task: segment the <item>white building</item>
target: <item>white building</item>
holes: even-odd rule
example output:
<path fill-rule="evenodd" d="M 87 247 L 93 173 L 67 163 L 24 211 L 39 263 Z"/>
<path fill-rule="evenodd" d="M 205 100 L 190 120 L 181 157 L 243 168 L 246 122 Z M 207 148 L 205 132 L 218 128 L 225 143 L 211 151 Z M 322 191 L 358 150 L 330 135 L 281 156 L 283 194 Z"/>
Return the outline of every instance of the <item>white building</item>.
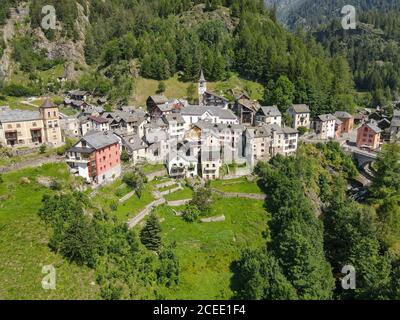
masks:
<path fill-rule="evenodd" d="M 275 106 L 262 106 L 258 111 L 256 114 L 255 119 L 255 125 L 271 124 L 275 124 L 279 126 L 282 126 L 282 115 L 278 108 Z"/>
<path fill-rule="evenodd" d="M 288 109 L 288 113 L 289 115 L 292 119 L 291 127 L 295 129 L 297 129 L 300 127 L 304 127 L 308 129 L 310 128 L 311 122 L 310 113 L 310 109 L 308 105 L 302 104 L 298 104 L 294 105 Z"/>
<path fill-rule="evenodd" d="M 180 142 L 183 138 L 185 133 L 185 127 L 184 129 L 185 123 L 185 121 L 180 113 L 172 113 L 172 114 L 164 115 L 162 119 L 168 126 L 168 133 L 170 137 L 171 138 L 175 138 L 179 140 Z"/>
<path fill-rule="evenodd" d="M 314 124 L 314 129 L 319 139 L 325 140 L 328 139 L 334 139 L 336 135 L 335 133 L 336 117 L 335 117 L 331 114 L 323 114 L 325 115 L 320 115 L 315 119 Z"/>
<path fill-rule="evenodd" d="M 296 129 L 290 128 L 282 128 L 277 125 L 264 125 L 264 126 L 249 128 L 246 131 L 245 153 L 248 164 L 252 167 L 256 165 L 260 161 L 268 161 L 273 157 L 279 154 L 288 156 L 296 153 L 298 145 L 298 133 Z"/>
<path fill-rule="evenodd" d="M 209 121 L 214 124 L 239 124 L 238 118 L 236 116 L 231 110 L 224 109 L 216 107 L 204 107 L 191 105 L 181 110 L 181 114 L 185 122 L 185 130 L 189 130 L 190 126 L 202 120 Z"/>

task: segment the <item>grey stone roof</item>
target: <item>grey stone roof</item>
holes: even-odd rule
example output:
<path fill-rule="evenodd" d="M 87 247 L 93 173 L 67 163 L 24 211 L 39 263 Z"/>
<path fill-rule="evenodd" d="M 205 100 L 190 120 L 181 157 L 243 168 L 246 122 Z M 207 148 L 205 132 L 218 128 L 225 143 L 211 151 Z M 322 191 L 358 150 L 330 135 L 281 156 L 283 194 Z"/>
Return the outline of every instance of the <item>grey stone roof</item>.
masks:
<path fill-rule="evenodd" d="M 282 116 L 281 112 L 279 110 L 276 106 L 262 106 L 259 111 L 260 112 L 261 112 L 266 116 L 277 117 Z"/>
<path fill-rule="evenodd" d="M 296 113 L 310 113 L 310 109 L 308 105 L 304 104 L 295 104 L 289 109 L 291 109 Z"/>
<path fill-rule="evenodd" d="M 164 95 L 154 95 L 149 97 L 150 98 L 155 102 L 153 103 L 159 104 L 163 104 L 169 101 L 168 100 Z"/>
<path fill-rule="evenodd" d="M 353 118 L 353 116 L 347 112 L 343 111 L 338 111 L 336 112 L 335 112 L 334 116 L 339 119 L 349 119 Z"/>
<path fill-rule="evenodd" d="M 148 145 L 139 135 L 128 135 L 130 136 L 126 136 L 122 137 L 122 141 L 124 146 L 128 148 L 128 150 L 133 151 L 144 149 L 145 149 L 149 146 Z"/>
<path fill-rule="evenodd" d="M 400 110 L 395 109 L 393 112 L 393 117 L 398 118 L 400 118 Z"/>
<path fill-rule="evenodd" d="M 215 124 L 210 121 L 202 120 L 200 121 L 199 121 L 195 124 L 193 124 L 203 130 L 204 129 L 212 130 L 210 129 L 212 129 L 220 131 L 226 130 L 237 131 L 243 131 L 246 129 L 245 126 L 236 124 L 231 125 L 229 124 Z"/>
<path fill-rule="evenodd" d="M 179 124 L 184 124 L 185 122 L 181 114 L 177 113 L 173 113 L 171 114 L 165 115 L 163 116 L 163 120 L 167 123 L 175 122 Z"/>
<path fill-rule="evenodd" d="M 85 141 L 90 145 L 90 146 L 97 150 L 112 145 L 116 143 L 119 143 L 119 141 L 114 134 L 110 132 L 106 132 L 90 131 L 81 139 Z"/>
<path fill-rule="evenodd" d="M 194 105 L 189 105 L 181 110 L 181 114 L 184 115 L 201 116 L 207 112 L 209 113 L 213 116 L 218 117 L 224 119 L 229 119 L 236 120 L 237 118 L 235 114 L 230 110 L 223 109 L 218 107 L 202 107 Z"/>
<path fill-rule="evenodd" d="M 323 114 L 325 115 L 320 115 L 317 117 L 319 120 L 324 122 L 329 121 L 335 121 L 337 120 L 336 117 L 331 114 Z"/>
<path fill-rule="evenodd" d="M 39 111 L 16 110 L 10 110 L 12 109 L 8 110 L 1 110 L 0 113 L 0 122 L 5 123 L 11 122 L 28 121 L 35 120 L 39 120 L 41 119 Z"/>
<path fill-rule="evenodd" d="M 71 91 L 68 93 L 71 95 L 79 96 L 83 96 L 87 94 L 87 91 L 75 90 Z"/>
<path fill-rule="evenodd" d="M 382 131 L 377 125 L 370 123 L 365 125 L 369 126 L 368 127 L 376 133 L 381 133 Z"/>
<path fill-rule="evenodd" d="M 46 99 L 41 107 L 42 108 L 53 108 L 55 107 L 54 103 L 49 99 Z"/>
<path fill-rule="evenodd" d="M 393 119 L 391 123 L 391 127 L 400 127 L 400 118 L 399 120 L 395 119 Z"/>

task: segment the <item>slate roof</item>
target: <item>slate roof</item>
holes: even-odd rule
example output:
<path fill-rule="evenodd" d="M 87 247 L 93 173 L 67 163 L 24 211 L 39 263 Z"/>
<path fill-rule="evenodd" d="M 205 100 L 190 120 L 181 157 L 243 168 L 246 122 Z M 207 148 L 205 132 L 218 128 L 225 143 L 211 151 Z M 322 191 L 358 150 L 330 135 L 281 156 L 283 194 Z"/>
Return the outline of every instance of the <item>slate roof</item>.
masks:
<path fill-rule="evenodd" d="M 338 118 L 339 119 L 349 119 L 353 118 L 353 116 L 347 112 L 343 111 L 339 111 L 335 112 L 334 116 Z"/>
<path fill-rule="evenodd" d="M 381 133 L 382 131 L 377 125 L 370 123 L 365 125 L 367 126 L 376 133 Z"/>
<path fill-rule="evenodd" d="M 55 105 L 50 99 L 46 99 L 41 107 L 42 108 L 54 108 L 55 106 Z"/>
<path fill-rule="evenodd" d="M 101 149 L 114 144 L 119 143 L 119 141 L 115 136 L 115 135 L 110 132 L 106 132 L 90 131 L 81 139 L 85 141 L 96 150 Z"/>
<path fill-rule="evenodd" d="M 14 110 L 8 109 L 10 110 L 0 110 L 0 122 L 4 123 L 13 122 L 28 121 L 35 120 L 39 120 L 41 119 L 39 111 L 16 110 Z"/>
<path fill-rule="evenodd" d="M 399 120 L 397 119 L 393 119 L 391 123 L 391 127 L 400 127 L 400 118 Z"/>
<path fill-rule="evenodd" d="M 173 113 L 171 114 L 165 115 L 163 116 L 163 120 L 168 123 L 175 122 L 179 124 L 184 124 L 185 122 L 181 114 L 177 113 Z"/>
<path fill-rule="evenodd" d="M 265 116 L 277 117 L 282 116 L 282 115 L 277 106 L 262 106 L 258 112 L 262 112 Z"/>
<path fill-rule="evenodd" d="M 154 95 L 149 97 L 150 98 L 154 101 L 155 104 L 156 102 L 157 106 L 159 104 L 163 104 L 169 101 L 168 100 L 164 95 Z"/>
<path fill-rule="evenodd" d="M 323 114 L 325 115 L 320 115 L 317 117 L 319 120 L 324 122 L 329 121 L 335 121 L 337 120 L 336 117 L 331 114 Z"/>
<path fill-rule="evenodd" d="M 189 105 L 181 110 L 181 114 L 183 115 L 192 116 L 201 116 L 207 112 L 213 116 L 218 117 L 224 119 L 229 119 L 236 120 L 237 118 L 234 113 L 230 110 L 214 107 L 202 107 L 195 105 Z"/>
<path fill-rule="evenodd" d="M 291 109 L 296 113 L 310 113 L 310 109 L 308 105 L 304 104 L 296 104 L 292 105 Z"/>
<path fill-rule="evenodd" d="M 79 96 L 83 96 L 87 94 L 87 91 L 77 90 L 72 90 L 74 91 L 70 91 L 69 94 L 72 95 Z"/>
<path fill-rule="evenodd" d="M 127 147 L 130 151 L 134 151 L 144 149 L 148 147 L 148 144 L 138 135 L 128 135 L 130 136 L 126 136 L 122 137 L 122 141 L 125 147 Z"/>

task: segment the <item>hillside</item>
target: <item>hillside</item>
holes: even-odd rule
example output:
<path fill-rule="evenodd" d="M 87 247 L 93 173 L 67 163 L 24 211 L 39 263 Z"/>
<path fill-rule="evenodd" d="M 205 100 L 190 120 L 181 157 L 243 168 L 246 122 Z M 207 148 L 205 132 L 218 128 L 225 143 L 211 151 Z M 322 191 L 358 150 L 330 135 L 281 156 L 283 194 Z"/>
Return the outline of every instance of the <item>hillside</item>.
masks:
<path fill-rule="evenodd" d="M 400 24 L 398 18 L 400 11 L 390 11 L 386 13 L 382 13 L 378 11 L 370 11 L 358 15 L 358 26 L 357 30 L 344 32 L 339 22 L 333 22 L 327 26 L 318 28 L 314 35 L 317 41 L 330 51 L 331 56 L 342 54 L 346 56 L 353 73 L 355 82 L 358 90 L 372 93 L 366 103 L 372 106 L 385 105 L 392 100 L 397 102 L 400 82 Z"/>
<path fill-rule="evenodd" d="M 177 77 L 184 87 L 197 81 L 201 68 L 210 82 L 223 83 L 230 80 L 232 74 L 268 88 L 266 95 L 256 95 L 267 104 L 276 104 L 285 109 L 284 101 L 309 104 L 314 113 L 343 109 L 354 110 L 353 85 L 348 68 L 340 58 L 331 58 L 306 35 L 289 33 L 276 21 L 273 13 L 265 7 L 262 0 L 232 1 L 166 1 L 156 0 L 143 2 L 121 1 L 82 0 L 46 1 L 39 0 L 29 3 L 29 18 L 23 21 L 29 32 L 17 34 L 7 46 L 7 50 L 11 50 L 14 69 L 3 89 L 3 95 L 27 95 L 58 94 L 70 88 L 82 88 L 100 95 L 106 95 L 116 103 L 130 103 L 143 100 L 134 96 L 139 93 L 140 78 L 162 81 Z M 41 7 L 46 3 L 55 5 L 58 19 L 56 30 L 44 31 L 40 29 Z M 288 85 L 291 89 L 285 97 L 278 96 L 271 88 Z M 64 76 L 69 80 L 62 87 L 56 78 Z M 58 72 L 60 65 L 65 69 L 62 73 Z M 338 73 L 346 75 L 338 80 Z"/>
<path fill-rule="evenodd" d="M 276 3 L 277 4 L 278 14 L 282 22 L 286 24 L 289 28 L 294 29 L 299 26 L 306 27 L 306 28 L 319 26 L 321 24 L 325 24 L 341 17 L 341 9 L 346 5 L 353 5 L 356 9 L 358 14 L 371 10 L 378 10 L 384 12 L 391 10 L 400 9 L 400 3 L 396 0 L 354 0 L 350 2 L 345 0 L 266 0 L 267 5 L 272 6 Z"/>

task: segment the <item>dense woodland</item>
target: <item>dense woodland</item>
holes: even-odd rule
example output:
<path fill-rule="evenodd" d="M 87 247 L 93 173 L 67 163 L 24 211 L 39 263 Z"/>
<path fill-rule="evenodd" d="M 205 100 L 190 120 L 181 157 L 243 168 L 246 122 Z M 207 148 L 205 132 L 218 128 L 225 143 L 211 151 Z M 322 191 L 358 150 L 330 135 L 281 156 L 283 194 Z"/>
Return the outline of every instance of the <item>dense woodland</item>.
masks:
<path fill-rule="evenodd" d="M 400 11 L 391 11 L 387 13 L 383 13 L 378 11 L 370 11 L 359 15 L 359 26 L 357 30 L 351 31 L 346 31 L 341 28 L 340 22 L 336 21 L 327 26 L 321 28 L 315 33 L 317 40 L 330 52 L 331 56 L 341 55 L 346 56 L 353 73 L 356 86 L 359 91 L 364 91 L 369 93 L 366 100 L 371 105 L 386 105 L 389 101 L 398 100 L 398 92 L 400 81 L 400 22 L 399 18 Z"/>
<path fill-rule="evenodd" d="M 256 299 L 399 299 L 400 288 L 398 278 L 400 270 L 398 246 L 400 230 L 399 182 L 400 178 L 400 145 L 386 145 L 377 162 L 377 175 L 370 190 L 368 202 L 360 205 L 346 195 L 346 179 L 354 175 L 356 170 L 351 160 L 340 151 L 340 147 L 335 142 L 315 147 L 308 145 L 301 148 L 296 158 L 277 157 L 268 164 L 259 164 L 257 171 L 262 180 L 262 184 L 268 196 L 266 207 L 273 217 L 269 224 L 268 244 L 264 250 L 244 250 L 241 259 L 235 263 L 235 287 L 239 298 Z M 343 290 L 340 280 L 342 267 L 349 265 L 355 266 L 357 286 L 355 290 Z M 342 173 L 331 175 L 332 167 Z"/>
<path fill-rule="evenodd" d="M 351 5 L 355 7 L 358 13 L 365 12 L 376 9 L 382 12 L 386 12 L 392 10 L 400 10 L 400 3 L 396 0 L 354 0 L 350 2 L 345 0 L 292 0 L 289 5 L 289 9 L 285 10 L 282 19 L 292 30 L 300 26 L 307 28 L 320 26 L 318 25 L 329 23 L 333 20 L 341 17 L 341 9 L 346 5 Z M 287 0 L 278 0 L 278 2 L 285 1 Z"/>

